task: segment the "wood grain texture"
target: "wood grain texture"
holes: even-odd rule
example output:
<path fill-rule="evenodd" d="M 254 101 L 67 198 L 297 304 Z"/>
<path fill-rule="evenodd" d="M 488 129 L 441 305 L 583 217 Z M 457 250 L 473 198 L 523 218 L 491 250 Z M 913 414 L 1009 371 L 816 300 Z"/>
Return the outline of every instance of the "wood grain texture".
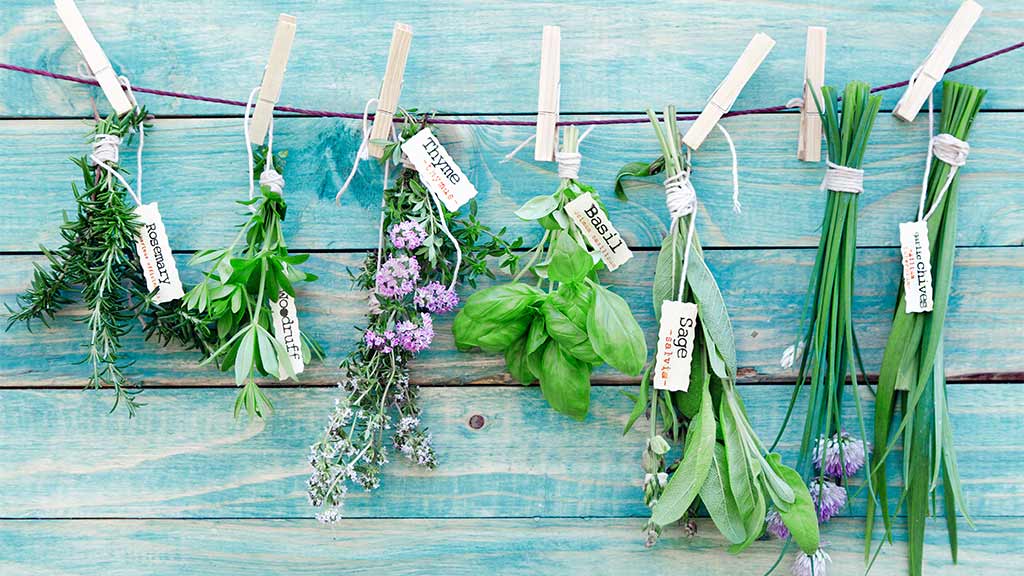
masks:
<path fill-rule="evenodd" d="M 701 200 L 699 232 L 705 247 L 816 247 L 826 197 L 819 190 L 824 165 L 800 162 L 794 158 L 799 115 L 789 114 L 724 120 L 738 146 L 743 214 L 732 212 L 731 160 L 726 142 L 716 132 L 695 155 L 694 183 Z M 148 130 L 144 158 L 144 201 L 158 201 L 175 250 L 219 247 L 232 239 L 241 217 L 237 201 L 247 196 L 245 151 L 240 121 L 224 119 L 159 120 Z M 348 174 L 361 137 L 356 122 L 327 119 L 281 119 L 276 122 L 276 148 L 288 150 L 285 193 L 290 205 L 284 230 L 291 246 L 297 250 L 375 249 L 382 179 L 380 167 L 365 162 L 339 207 L 332 199 Z M 62 212 L 74 208 L 71 183 L 81 180 L 80 171 L 67 158 L 87 154 L 84 121 L 0 121 L 0 142 L 4 142 L 5 162 L 0 163 L 0 176 L 18 196 L 0 225 L 0 251 L 31 251 L 56 242 Z M 982 114 L 972 134 L 970 163 L 963 169 L 958 245 L 1019 245 L 1024 243 L 1024 197 L 1017 193 L 1017 184 L 1024 179 L 1024 156 L 1017 142 L 1024 126 L 1024 113 Z M 559 183 L 554 163 L 534 163 L 525 151 L 513 162 L 501 162 L 505 155 L 532 132 L 527 128 L 445 128 L 439 135 L 479 191 L 480 218 L 495 229 L 508 225 L 512 233 L 536 242 L 541 227 L 517 219 L 513 211 L 532 196 L 553 193 Z M 897 225 L 916 215 L 927 140 L 927 122 L 905 125 L 887 114 L 879 116 L 866 157 L 866 192 L 862 195 L 858 240 L 861 246 L 898 246 Z M 659 246 L 670 222 L 660 182 L 629 184 L 630 203 L 613 198 L 615 173 L 628 161 L 651 161 L 660 154 L 650 125 L 599 128 L 584 142 L 581 177 L 603 195 L 610 217 L 632 247 Z M 124 160 L 134 166 L 134 147 L 124 148 Z"/>
<path fill-rule="evenodd" d="M 334 389 L 292 389 L 272 391 L 276 412 L 265 421 L 234 420 L 231 413 L 234 389 L 186 389 L 146 391 L 144 412 L 131 421 L 122 414 L 107 416 L 107 398 L 72 390 L 0 390 L 0 448 L 5 464 L 0 473 L 0 518 L 311 518 L 314 511 L 306 502 L 307 446 L 317 437 L 333 403 Z M 642 501 L 640 455 L 644 440 L 642 425 L 625 437 L 621 434 L 632 402 L 621 393 L 636 388 L 606 387 L 593 389 L 591 415 L 581 424 L 552 411 L 536 389 L 514 386 L 495 388 L 431 388 L 422 392 L 423 417 L 439 453 L 439 467 L 432 472 L 412 467 L 399 458 L 386 467 L 379 491 L 351 491 L 343 510 L 347 518 L 573 517 L 636 516 L 646 518 Z M 1024 466 L 1019 439 L 1024 432 L 1024 384 L 953 386 L 950 390 L 950 408 L 964 489 L 971 514 L 982 516 L 1024 516 Z M 752 424 L 763 440 L 775 437 L 792 389 L 788 386 L 742 387 L 742 393 Z M 779 446 L 784 461 L 794 462 L 801 430 L 789 428 Z M 862 515 L 865 493 L 844 514 Z M 484 427 L 475 430 L 467 423 L 474 414 L 484 417 Z M 804 397 L 796 409 L 797 423 L 802 420 Z M 872 403 L 865 392 L 866 417 L 870 419 Z M 848 406 L 847 424 L 854 424 L 854 407 Z M 991 402 L 997 388 L 1000 404 Z"/>
<path fill-rule="evenodd" d="M 699 110 L 755 32 L 769 33 L 779 44 L 735 104 L 737 109 L 782 104 L 801 93 L 805 29 L 809 24 L 828 26 L 831 46 L 826 82 L 840 83 L 857 78 L 879 85 L 908 79 L 933 46 L 960 1 L 910 0 L 894 8 L 866 0 L 855 0 L 839 5 L 812 0 L 773 2 L 768 9 L 758 0 L 718 3 L 690 0 L 655 6 L 641 0 L 608 3 L 596 0 L 553 3 L 456 0 L 433 2 L 316 3 L 307 1 L 235 0 L 189 4 L 186 10 L 158 10 L 151 2 L 84 1 L 81 10 L 115 67 L 137 85 L 244 100 L 250 88 L 259 84 L 278 11 L 296 15 L 298 29 L 281 104 L 356 112 L 377 92 L 384 70 L 392 23 L 415 13 L 415 32 L 401 101 L 406 105 L 469 112 L 535 112 L 542 25 L 557 24 L 563 28 L 561 110 L 566 111 L 637 111 L 653 103 L 673 101 L 683 110 Z M 8 0 L 0 17 L 0 61 L 74 74 L 80 57 L 47 0 Z M 0 113 L 11 116 L 88 115 L 90 88 L 2 71 L 0 75 Z M 1022 8 L 1016 0 L 989 0 L 984 15 L 960 51 L 957 62 L 1018 42 Z M 1024 51 L 957 73 L 957 80 L 982 83 L 993 90 L 988 107 L 1024 108 L 1024 91 L 1016 71 L 1024 61 Z M 158 114 L 238 114 L 222 106 L 145 98 Z M 890 108 L 900 94 L 890 90 L 885 101 Z"/>
<path fill-rule="evenodd" d="M 708 250 L 706 258 L 719 283 L 734 324 L 741 381 L 787 381 L 796 374 L 778 366 L 782 351 L 798 339 L 803 302 L 814 256 L 813 250 Z M 986 380 L 1024 372 L 1024 308 L 1012 305 L 1024 283 L 1024 261 L 1021 248 L 969 248 L 959 250 L 950 310 L 946 325 L 946 372 L 951 379 Z M 309 366 L 300 381 L 307 384 L 333 384 L 338 377 L 337 363 L 350 352 L 361 334 L 352 327 L 363 323 L 365 295 L 352 289 L 346 267 L 361 265 L 360 254 L 317 254 L 304 267 L 321 277 L 317 282 L 299 287 L 297 303 L 303 329 L 318 339 L 327 350 L 328 363 Z M 75 364 L 82 356 L 85 327 L 71 319 L 77 313 L 71 309 L 48 329 L 37 323 L 33 333 L 18 325 L 0 334 L 0 346 L 6 353 L 0 361 L 0 386 L 77 386 L 84 382 L 86 368 Z M 855 326 L 868 371 L 877 372 L 890 326 L 900 271 L 896 249 L 861 249 L 858 260 Z M 451 315 L 438 320 L 434 345 L 416 361 L 413 377 L 419 383 L 445 385 L 465 383 L 510 383 L 501 356 L 456 352 L 451 334 Z M 143 342 L 137 327 L 133 336 L 125 339 L 126 358 L 137 362 L 131 371 L 148 386 L 233 386 L 233 377 L 209 367 L 198 368 L 199 354 Z M 627 300 L 652 344 L 657 332 L 651 301 L 651 287 L 657 252 L 640 252 L 618 272 L 604 275 L 611 286 Z M 0 302 L 13 305 L 16 292 L 25 288 L 33 263 L 42 257 L 0 255 Z M 602 367 L 595 378 L 602 382 L 632 382 L 637 380 Z M 186 282 L 197 277 L 193 269 L 182 273 Z"/>
<path fill-rule="evenodd" d="M 150 576 L 211 575 L 252 572 L 269 575 L 384 574 L 478 576 L 482 573 L 521 575 L 549 575 L 584 574 L 621 576 L 682 573 L 706 576 L 762 574 L 775 562 L 781 548 L 779 541 L 759 541 L 739 556 L 725 553 L 725 543 L 708 520 L 699 521 L 696 537 L 684 537 L 678 528 L 669 528 L 656 547 L 645 550 L 636 519 L 605 518 L 597 519 L 560 519 L 354 520 L 327 529 L 311 520 L 135 521 L 0 521 L 0 570 L 13 574 L 47 574 L 128 576 L 143 573 Z M 978 518 L 977 530 L 961 532 L 960 566 L 951 566 L 941 522 L 930 521 L 926 532 L 925 573 L 931 576 L 974 574 L 989 576 L 1016 576 L 1024 559 L 1024 521 L 1018 519 Z M 861 520 L 835 519 L 825 529 L 833 561 L 830 576 L 859 576 L 863 573 Z M 899 542 L 885 550 L 870 573 L 881 576 L 906 575 L 905 543 Z M 793 552 L 789 553 L 777 573 L 787 575 Z"/>

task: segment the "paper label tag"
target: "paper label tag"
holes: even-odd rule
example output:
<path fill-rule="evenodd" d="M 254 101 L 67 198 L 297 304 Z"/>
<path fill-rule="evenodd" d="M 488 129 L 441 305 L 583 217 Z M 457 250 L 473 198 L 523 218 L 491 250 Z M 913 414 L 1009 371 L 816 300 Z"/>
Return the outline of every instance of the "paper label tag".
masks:
<path fill-rule="evenodd" d="M 662 303 L 659 339 L 656 348 L 656 365 L 653 378 L 654 389 L 674 391 L 687 391 L 689 386 L 696 326 L 697 306 L 693 303 L 666 300 Z"/>
<path fill-rule="evenodd" d="M 295 374 L 303 373 L 304 367 L 298 318 L 294 299 L 286 291 L 281 290 L 277 299 L 273 304 L 272 312 L 276 339 L 283 345 L 291 361 L 291 365 Z M 279 379 L 285 380 L 283 371 Z"/>
<path fill-rule="evenodd" d="M 434 137 L 429 128 L 425 128 L 401 145 L 402 151 L 416 168 L 424 185 L 439 198 L 448 210 L 454 212 L 471 199 L 477 195 L 477 191 L 438 140 Z"/>
<path fill-rule="evenodd" d="M 565 210 L 579 228 L 587 237 L 590 242 L 597 250 L 609 270 L 613 271 L 630 259 L 633 254 L 605 213 L 589 193 L 584 193 L 574 200 L 565 205 Z"/>
<path fill-rule="evenodd" d="M 135 211 L 141 224 L 140 235 L 136 240 L 136 247 L 143 275 L 149 291 L 157 290 L 152 302 L 160 304 L 182 298 L 184 293 L 165 229 L 156 202 L 135 207 Z"/>
<path fill-rule="evenodd" d="M 905 298 L 905 313 L 927 312 L 933 310 L 933 291 L 930 258 L 930 250 L 927 223 L 923 221 L 916 221 L 899 224 Z"/>

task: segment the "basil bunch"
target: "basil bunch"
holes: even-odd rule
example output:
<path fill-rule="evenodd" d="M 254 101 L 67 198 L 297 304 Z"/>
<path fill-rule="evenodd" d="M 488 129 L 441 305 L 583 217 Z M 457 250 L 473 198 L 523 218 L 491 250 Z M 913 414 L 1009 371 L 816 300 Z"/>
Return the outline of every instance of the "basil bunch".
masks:
<path fill-rule="evenodd" d="M 470 296 L 456 318 L 453 327 L 456 344 L 461 351 L 477 347 L 488 353 L 503 353 L 511 376 L 525 385 L 539 380 L 542 393 L 553 408 L 578 420 L 585 418 L 589 408 L 591 370 L 605 363 L 628 375 L 640 375 L 646 360 L 647 348 L 643 333 L 625 300 L 600 284 L 597 273 L 604 265 L 597 255 L 588 251 L 585 238 L 570 221 L 563 207 L 582 194 L 589 193 L 599 202 L 593 189 L 572 178 L 563 178 L 555 194 L 530 199 L 515 213 L 522 219 L 536 221 L 546 229 L 543 237 L 532 250 L 528 263 L 510 283 L 485 289 Z M 578 145 L 576 127 L 567 127 L 563 136 L 563 152 L 576 152 Z M 537 278 L 535 286 L 519 282 L 519 277 L 531 270 Z"/>

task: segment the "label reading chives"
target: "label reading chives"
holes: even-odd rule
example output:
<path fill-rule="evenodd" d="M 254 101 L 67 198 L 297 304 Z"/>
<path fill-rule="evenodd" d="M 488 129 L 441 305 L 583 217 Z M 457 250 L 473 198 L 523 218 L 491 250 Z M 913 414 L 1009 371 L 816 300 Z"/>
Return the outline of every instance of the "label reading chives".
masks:
<path fill-rule="evenodd" d="M 689 386 L 696 325 L 697 307 L 694 303 L 665 300 L 662 304 L 662 310 L 659 338 L 655 348 L 656 356 L 656 363 L 653 379 L 655 389 L 674 391 L 687 391 Z"/>
<path fill-rule="evenodd" d="M 181 299 L 184 294 L 183 288 L 173 256 L 163 222 L 155 202 L 136 207 L 135 211 L 141 224 L 140 235 L 136 239 L 136 249 L 149 292 L 157 291 L 152 301 L 159 304 Z"/>
<path fill-rule="evenodd" d="M 272 308 L 275 334 L 276 339 L 283 345 L 291 362 L 292 369 L 296 375 L 304 371 L 304 364 L 301 346 L 301 340 L 296 308 L 294 299 L 286 291 L 281 290 L 277 299 L 273 304 Z M 287 379 L 283 370 L 280 376 L 281 380 Z"/>
<path fill-rule="evenodd" d="M 912 313 L 927 312 L 933 310 L 933 291 L 930 258 L 930 250 L 927 224 L 924 220 L 899 224 L 905 297 L 905 313 Z"/>
<path fill-rule="evenodd" d="M 590 242 L 598 251 L 605 264 L 610 271 L 614 271 L 632 257 L 632 253 L 605 213 L 589 193 L 584 193 L 574 200 L 565 205 L 565 210 L 579 228 L 587 237 Z"/>
<path fill-rule="evenodd" d="M 401 149 L 416 168 L 424 185 L 437 196 L 448 210 L 454 212 L 476 195 L 477 191 L 445 149 L 428 128 L 424 128 L 402 145 Z"/>

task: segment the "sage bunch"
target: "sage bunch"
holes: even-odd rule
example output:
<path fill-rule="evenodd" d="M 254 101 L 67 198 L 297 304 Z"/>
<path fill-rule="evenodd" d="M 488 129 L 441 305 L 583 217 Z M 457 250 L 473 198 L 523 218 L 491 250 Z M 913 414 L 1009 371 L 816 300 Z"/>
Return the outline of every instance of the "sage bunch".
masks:
<path fill-rule="evenodd" d="M 88 156 L 72 159 L 82 173 L 83 185 L 71 184 L 76 206 L 75 217 L 65 215 L 60 234 L 63 244 L 57 249 L 41 248 L 47 262 L 46 268 L 36 263 L 30 287 L 17 297 L 16 308 L 9 307 L 8 329 L 22 321 L 30 331 L 33 320 L 38 320 L 48 325 L 62 309 L 80 302 L 85 311 L 77 318 L 89 331 L 83 346 L 87 350 L 82 362 L 90 368 L 86 388 L 113 388 L 115 396 L 111 412 L 123 404 L 132 417 L 142 404 L 135 398 L 140 391 L 130 380 L 127 371 L 131 363 L 123 358 L 123 338 L 131 332 L 136 322 L 141 322 L 147 338 L 153 337 L 164 343 L 176 342 L 190 348 L 205 349 L 211 342 L 209 330 L 203 320 L 183 309 L 179 302 L 155 303 L 142 274 L 136 247 L 141 225 L 124 183 L 114 173 L 126 175 L 127 171 L 119 163 L 108 161 L 101 165 Z M 146 109 L 138 107 L 120 116 L 113 114 L 104 119 L 97 117 L 89 136 L 91 142 L 112 141 L 129 145 L 147 118 Z"/>
<path fill-rule="evenodd" d="M 697 323 L 692 332 L 693 344 L 689 386 L 685 392 L 654 389 L 651 366 L 644 374 L 626 429 L 627 433 L 645 411 L 649 422 L 648 437 L 642 456 L 644 499 L 652 514 L 645 527 L 648 545 L 653 545 L 666 525 L 695 518 L 702 503 L 723 536 L 731 542 L 730 552 L 739 553 L 764 534 L 770 506 L 804 553 L 814 554 L 819 548 L 818 525 L 810 493 L 797 471 L 783 464 L 779 455 L 767 449 L 752 427 L 736 385 L 736 355 L 732 325 L 720 289 L 706 264 L 693 224 L 695 210 L 685 215 L 675 216 L 658 256 L 653 292 L 654 310 L 660 321 L 662 302 L 674 300 L 694 302 L 698 308 Z M 667 180 L 690 175 L 689 155 L 683 151 L 674 107 L 668 106 L 660 123 L 654 110 L 647 110 L 664 155 L 644 169 L 634 163 L 624 168 L 620 175 L 642 176 L 666 171 Z M 682 456 L 669 462 L 673 445 L 683 444 Z M 689 258 L 684 277 L 683 260 L 689 250 Z"/>
<path fill-rule="evenodd" d="M 226 248 L 197 251 L 189 264 L 207 267 L 202 280 L 188 291 L 183 300 L 189 310 L 205 318 L 213 327 L 215 345 L 202 364 L 216 362 L 222 371 L 233 371 L 236 385 L 241 387 L 234 406 L 236 418 L 244 408 L 249 417 L 263 417 L 273 409 L 272 403 L 256 382 L 258 375 L 284 379 L 297 377 L 286 346 L 273 334 L 272 306 L 282 292 L 295 297 L 295 283 L 316 280 L 315 275 L 301 271 L 298 267 L 308 259 L 308 254 L 292 255 L 288 252 L 282 225 L 286 216 L 287 206 L 280 188 L 262 182 L 257 196 L 237 202 L 248 209 L 248 217 L 231 243 Z M 262 150 L 255 153 L 253 178 L 270 170 L 277 174 L 283 169 L 283 157 Z M 304 332 L 300 332 L 300 347 L 304 362 L 324 358 L 322 347 Z"/>
<path fill-rule="evenodd" d="M 309 503 L 321 509 L 316 516 L 325 524 L 340 520 L 345 497 L 351 485 L 369 491 L 380 486 L 380 473 L 394 451 L 416 465 L 431 469 L 438 464 L 429 431 L 420 423 L 419 387 L 410 381 L 409 362 L 430 347 L 435 335 L 434 317 L 451 312 L 460 302 L 454 287 L 460 282 L 475 286 L 478 277 L 494 277 L 487 260 L 498 259 L 500 267 L 515 270 L 519 256 L 513 252 L 522 241 L 505 242 L 503 229 L 495 233 L 478 220 L 475 199 L 455 214 L 434 200 L 415 169 L 399 164 L 399 144 L 383 141 L 383 162 L 400 166 L 394 185 L 383 192 L 380 251 L 368 253 L 361 270 L 353 276 L 356 287 L 368 293 L 368 314 L 356 348 L 341 364 L 344 379 L 338 385 L 340 392 L 320 438 L 310 448 L 309 461 L 313 471 L 307 483 Z M 427 117 L 417 121 L 404 109 L 401 140 L 406 140 L 428 125 Z"/>
<path fill-rule="evenodd" d="M 456 317 L 453 327 L 456 345 L 461 350 L 479 348 L 486 352 L 504 355 L 506 366 L 513 379 L 525 385 L 539 381 L 541 392 L 552 408 L 577 420 L 585 419 L 589 409 L 592 370 L 604 363 L 628 375 L 639 375 L 646 359 L 647 349 L 642 331 L 624 299 L 601 284 L 597 273 L 605 266 L 597 253 L 566 213 L 565 205 L 583 194 L 589 194 L 604 208 L 595 190 L 574 178 L 562 178 L 554 194 L 533 197 L 515 212 L 520 219 L 535 222 L 545 230 L 541 239 L 529 252 L 525 266 L 507 283 L 489 287 L 471 295 Z M 571 126 L 564 129 L 562 151 L 568 153 L 578 152 L 578 130 Z M 537 279 L 532 284 L 521 281 L 528 271 Z"/>
<path fill-rule="evenodd" d="M 937 157 L 931 162 L 923 205 L 933 207 L 926 219 L 931 256 L 934 302 L 931 312 L 905 313 L 903 303 L 907 296 L 901 281 L 898 292 L 892 327 L 884 353 L 876 394 L 874 444 L 886 450 L 877 450 L 872 458 L 870 481 L 879 502 L 869 501 L 866 514 L 865 553 L 869 559 L 875 515 L 880 511 L 884 524 L 884 539 L 892 543 L 892 518 L 905 503 L 907 512 L 910 573 L 915 576 L 922 574 L 925 518 L 934 513 L 937 487 L 942 486 L 942 500 L 953 562 L 957 561 L 957 510 L 963 513 L 968 523 L 973 524 L 966 512 L 954 449 L 943 360 L 943 329 L 952 282 L 956 236 L 956 214 L 959 190 L 959 171 Z M 966 142 L 987 91 L 969 85 L 946 81 L 943 85 L 940 132 Z M 893 508 L 888 494 L 886 458 L 899 438 L 903 445 L 903 493 Z"/>

